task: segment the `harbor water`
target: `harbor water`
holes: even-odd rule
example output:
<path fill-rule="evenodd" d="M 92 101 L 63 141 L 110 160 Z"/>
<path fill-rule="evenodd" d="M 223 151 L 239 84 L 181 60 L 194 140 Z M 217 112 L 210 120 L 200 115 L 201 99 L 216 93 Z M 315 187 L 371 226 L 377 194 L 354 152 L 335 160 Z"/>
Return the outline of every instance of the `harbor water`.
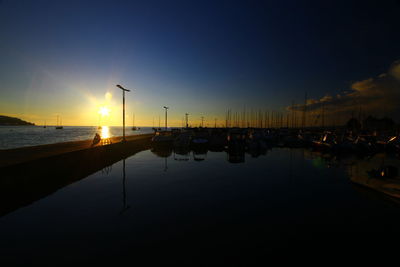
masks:
<path fill-rule="evenodd" d="M 273 148 L 265 154 L 257 155 L 244 154 L 241 163 L 231 163 L 228 152 L 201 151 L 176 154 L 173 150 L 159 151 L 153 149 L 142 151 L 101 170 L 0 218 L 0 247 L 4 258 L 18 263 L 93 262 L 113 261 L 127 259 L 132 263 L 144 259 L 146 264 L 176 262 L 194 265 L 212 258 L 215 262 L 227 260 L 222 255 L 229 255 L 229 261 L 255 262 L 268 261 L 263 255 L 284 251 L 288 255 L 300 250 L 306 258 L 318 248 L 337 257 L 354 252 L 360 244 L 373 245 L 368 243 L 375 238 L 397 237 L 400 227 L 400 206 L 389 198 L 351 183 L 351 176 L 366 173 L 367 169 L 379 167 L 381 159 L 348 157 L 341 158 L 304 149 Z M 399 164 L 399 159 L 392 159 L 392 164 Z"/>

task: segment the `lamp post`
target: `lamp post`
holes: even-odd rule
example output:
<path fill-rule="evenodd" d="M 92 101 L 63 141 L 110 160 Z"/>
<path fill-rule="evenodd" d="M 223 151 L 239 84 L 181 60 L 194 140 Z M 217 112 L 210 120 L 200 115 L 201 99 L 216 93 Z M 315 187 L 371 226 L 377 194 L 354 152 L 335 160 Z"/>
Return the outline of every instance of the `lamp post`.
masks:
<path fill-rule="evenodd" d="M 165 129 L 167 132 L 167 110 L 170 108 L 165 106 L 163 107 L 165 110 Z"/>
<path fill-rule="evenodd" d="M 123 94 L 123 138 L 122 142 L 125 142 L 126 141 L 125 136 L 125 91 L 130 92 L 130 90 L 123 88 L 121 85 L 117 84 L 119 85 L 115 85 L 122 90 Z"/>
<path fill-rule="evenodd" d="M 185 112 L 186 120 L 186 128 L 188 128 L 188 115 L 190 114 L 186 113 Z"/>

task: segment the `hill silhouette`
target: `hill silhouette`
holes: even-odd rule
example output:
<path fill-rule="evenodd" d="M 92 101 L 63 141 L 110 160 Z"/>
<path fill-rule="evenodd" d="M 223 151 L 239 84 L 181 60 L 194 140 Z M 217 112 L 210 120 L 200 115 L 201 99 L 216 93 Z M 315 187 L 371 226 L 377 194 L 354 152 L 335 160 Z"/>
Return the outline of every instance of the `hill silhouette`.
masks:
<path fill-rule="evenodd" d="M 22 120 L 18 118 L 10 117 L 2 115 L 0 115 L 0 125 L 13 126 L 33 125 L 35 125 L 36 124 L 32 123 Z"/>

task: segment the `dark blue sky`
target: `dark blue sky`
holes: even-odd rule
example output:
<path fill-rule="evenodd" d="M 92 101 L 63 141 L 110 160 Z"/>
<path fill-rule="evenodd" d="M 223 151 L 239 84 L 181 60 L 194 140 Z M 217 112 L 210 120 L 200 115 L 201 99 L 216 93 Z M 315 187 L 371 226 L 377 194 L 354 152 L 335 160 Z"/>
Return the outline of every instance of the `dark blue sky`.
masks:
<path fill-rule="evenodd" d="M 80 105 L 75 91 L 76 87 L 95 97 L 101 97 L 114 83 L 121 83 L 137 89 L 135 104 L 145 112 L 157 109 L 156 116 L 161 105 L 172 105 L 175 109 L 178 121 L 185 112 L 201 115 L 208 112 L 215 116 L 222 114 L 226 108 L 240 108 L 244 106 L 258 108 L 279 109 L 290 104 L 292 100 L 301 102 L 306 90 L 310 97 L 320 98 L 327 94 L 335 95 L 349 88 L 351 83 L 386 72 L 391 63 L 400 58 L 400 40 L 399 25 L 400 3 L 395 1 L 352 2 L 348 1 L 123 1 L 16 1 L 2 0 L 0 4 L 0 79 L 1 113 L 14 113 L 15 105 L 23 106 L 27 109 L 36 110 L 43 104 L 41 100 L 54 103 L 60 98 L 68 100 L 69 104 Z M 67 107 L 64 102 L 51 105 L 55 112 L 60 112 Z M 26 110 L 40 117 L 40 113 Z"/>

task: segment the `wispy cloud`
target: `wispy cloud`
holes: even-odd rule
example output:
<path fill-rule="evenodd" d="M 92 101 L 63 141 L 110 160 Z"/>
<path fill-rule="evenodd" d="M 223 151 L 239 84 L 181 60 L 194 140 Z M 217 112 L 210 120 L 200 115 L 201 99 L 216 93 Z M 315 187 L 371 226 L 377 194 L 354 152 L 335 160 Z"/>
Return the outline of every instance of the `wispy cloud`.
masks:
<path fill-rule="evenodd" d="M 330 114 L 357 111 L 361 108 L 364 114 L 370 115 L 398 114 L 400 110 L 400 60 L 393 62 L 388 71 L 377 76 L 368 78 L 364 80 L 353 82 L 349 89 L 334 96 L 332 95 L 326 95 L 319 99 L 308 99 L 306 107 L 307 111 L 314 112 L 322 110 L 322 106 L 324 108 L 325 114 Z M 305 106 L 300 104 L 293 107 L 286 108 L 289 110 L 302 111 Z"/>

